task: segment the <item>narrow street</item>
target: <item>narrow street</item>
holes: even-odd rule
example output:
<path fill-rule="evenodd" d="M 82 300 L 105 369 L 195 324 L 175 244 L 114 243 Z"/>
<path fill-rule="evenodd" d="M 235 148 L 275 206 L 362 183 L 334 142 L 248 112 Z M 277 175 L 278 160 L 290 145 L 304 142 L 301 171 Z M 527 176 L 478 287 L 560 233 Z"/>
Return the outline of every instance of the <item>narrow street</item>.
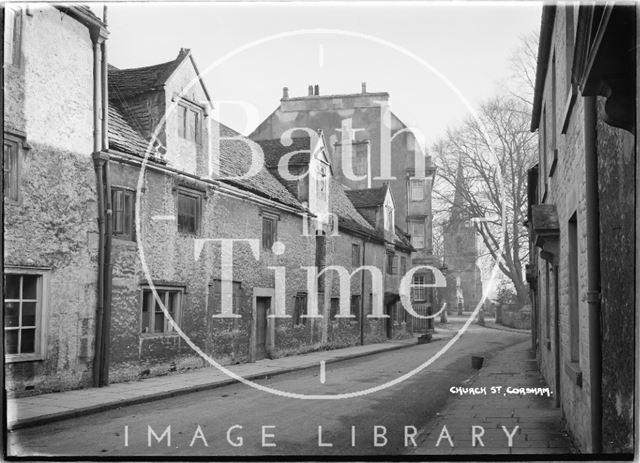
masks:
<path fill-rule="evenodd" d="M 8 433 L 10 455 L 87 456 L 113 456 L 158 455 L 176 457 L 190 455 L 238 456 L 261 455 L 390 455 L 411 451 L 411 438 L 405 447 L 405 427 L 420 442 L 420 434 L 437 419 L 437 414 L 457 397 L 449 392 L 451 386 L 465 386 L 478 372 L 471 367 L 471 355 L 482 355 L 489 359 L 499 351 L 527 340 L 526 334 L 496 330 L 472 325 L 456 344 L 441 358 L 428 368 L 400 384 L 369 395 L 340 400 L 301 400 L 276 396 L 239 384 L 122 408 Z M 325 383 L 320 382 L 320 369 L 309 369 L 262 380 L 258 382 L 283 391 L 311 394 L 333 394 L 362 390 L 394 379 L 421 364 L 442 347 L 445 340 L 326 365 Z M 170 424 L 170 448 L 167 434 L 159 444 L 154 438 L 148 447 L 149 426 L 159 437 Z M 374 426 L 384 426 L 386 439 L 378 437 L 378 446 L 374 446 Z M 319 446 L 318 427 L 322 427 L 322 442 Z M 128 443 L 124 432 L 128 426 Z M 355 445 L 351 444 L 355 432 Z"/>

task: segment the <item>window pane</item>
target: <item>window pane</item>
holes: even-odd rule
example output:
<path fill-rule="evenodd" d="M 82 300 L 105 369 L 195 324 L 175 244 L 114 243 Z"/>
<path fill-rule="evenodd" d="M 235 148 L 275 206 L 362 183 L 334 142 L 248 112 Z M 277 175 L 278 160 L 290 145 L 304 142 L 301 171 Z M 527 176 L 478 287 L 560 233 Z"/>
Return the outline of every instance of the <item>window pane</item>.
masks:
<path fill-rule="evenodd" d="M 19 299 L 20 283 L 20 275 L 14 275 L 8 274 L 10 275 L 5 275 L 5 289 L 6 299 Z"/>
<path fill-rule="evenodd" d="M 160 333 L 164 332 L 164 315 L 162 311 L 158 312 L 155 312 L 154 319 L 154 332 L 156 333 Z"/>
<path fill-rule="evenodd" d="M 5 330 L 5 352 L 8 354 L 18 354 L 18 330 Z"/>
<path fill-rule="evenodd" d="M 5 302 L 4 307 L 5 312 L 4 315 L 4 319 L 5 327 L 13 327 L 18 326 L 19 322 L 19 302 Z"/>
<path fill-rule="evenodd" d="M 133 234 L 133 194 L 129 192 L 126 192 L 123 199 L 124 199 L 122 219 L 123 221 L 123 234 L 127 235 L 132 238 Z"/>
<path fill-rule="evenodd" d="M 37 289 L 38 275 L 23 275 L 23 294 L 22 299 L 37 299 Z"/>
<path fill-rule="evenodd" d="M 148 332 L 149 322 L 149 313 L 148 309 L 149 305 L 149 298 L 153 296 L 151 294 L 148 290 L 143 292 L 142 315 L 142 332 L 144 333 Z"/>
<path fill-rule="evenodd" d="M 22 321 L 21 326 L 31 327 L 35 327 L 36 323 L 36 302 L 22 302 Z"/>
<path fill-rule="evenodd" d="M 31 329 L 23 329 L 21 332 L 21 344 L 20 353 L 35 353 L 35 328 Z"/>

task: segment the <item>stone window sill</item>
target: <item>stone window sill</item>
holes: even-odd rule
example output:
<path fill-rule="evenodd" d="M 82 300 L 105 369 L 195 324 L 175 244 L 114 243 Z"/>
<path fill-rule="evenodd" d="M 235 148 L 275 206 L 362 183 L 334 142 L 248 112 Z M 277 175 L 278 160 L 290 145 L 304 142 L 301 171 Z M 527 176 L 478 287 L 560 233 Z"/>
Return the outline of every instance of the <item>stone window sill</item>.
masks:
<path fill-rule="evenodd" d="M 582 372 L 580 369 L 578 362 L 565 362 L 565 372 L 574 384 L 575 384 L 579 387 L 582 387 Z"/>

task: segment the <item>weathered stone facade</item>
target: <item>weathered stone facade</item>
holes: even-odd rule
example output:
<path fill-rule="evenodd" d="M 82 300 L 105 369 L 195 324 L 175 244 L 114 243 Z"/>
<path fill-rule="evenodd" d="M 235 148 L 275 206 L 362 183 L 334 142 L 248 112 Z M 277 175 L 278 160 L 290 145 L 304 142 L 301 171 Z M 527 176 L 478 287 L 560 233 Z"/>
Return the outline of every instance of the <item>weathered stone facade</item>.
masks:
<path fill-rule="evenodd" d="M 528 278 L 533 290 L 536 347 L 541 371 L 556 393 L 557 405 L 561 406 L 572 436 L 581 449 L 588 452 L 631 452 L 634 447 L 633 427 L 635 330 L 634 325 L 634 298 L 638 297 L 634 283 L 634 249 L 636 181 L 632 167 L 636 161 L 634 96 L 636 71 L 635 56 L 630 56 L 636 31 L 634 7 L 611 6 L 605 9 L 567 5 L 544 8 L 538 64 L 532 129 L 539 131 L 540 153 L 536 174 L 531 175 L 529 225 L 534 252 Z M 606 19 L 597 31 L 590 26 L 592 14 L 599 17 L 604 11 Z M 606 75 L 616 75 L 615 62 L 621 79 L 613 86 Z M 607 38 L 593 47 L 595 33 Z M 599 92 L 608 87 L 612 89 L 605 98 Z M 616 38 L 606 32 L 618 30 Z"/>
<path fill-rule="evenodd" d="M 412 265 L 434 265 L 432 245 L 432 216 L 431 201 L 433 178 L 436 170 L 429 155 L 416 142 L 415 135 L 389 108 L 389 94 L 384 92 L 368 92 L 363 82 L 362 92 L 350 94 L 321 95 L 317 85 L 309 87 L 309 96 L 290 97 L 286 87 L 279 105 L 254 131 L 249 137 L 254 140 L 267 140 L 278 139 L 289 130 L 298 129 L 293 135 L 300 134 L 304 130 L 322 130 L 326 138 L 335 178 L 349 189 L 355 190 L 380 187 L 387 183 L 395 201 L 396 225 L 402 232 L 412 235 L 412 244 L 415 250 L 412 254 Z M 344 144 L 346 139 L 351 140 L 351 169 L 357 180 L 348 172 L 343 164 L 343 154 L 347 157 Z M 423 158 L 424 175 L 422 179 L 414 179 L 416 170 L 416 158 Z M 387 162 L 389 175 L 394 179 L 386 178 Z M 419 273 L 428 279 L 428 271 Z"/>
<path fill-rule="evenodd" d="M 93 50 L 90 23 L 100 29 L 99 20 L 83 10 L 32 6 L 21 8 L 13 6 L 5 11 L 7 20 L 20 32 L 6 39 L 12 40 L 13 57 L 5 56 L 4 158 L 5 164 L 4 191 L 5 354 L 6 387 L 11 396 L 59 390 L 91 384 L 91 366 L 93 348 L 97 266 L 95 245 L 97 241 L 96 182 L 91 154 L 94 150 Z M 9 163 L 13 174 L 5 173 Z"/>

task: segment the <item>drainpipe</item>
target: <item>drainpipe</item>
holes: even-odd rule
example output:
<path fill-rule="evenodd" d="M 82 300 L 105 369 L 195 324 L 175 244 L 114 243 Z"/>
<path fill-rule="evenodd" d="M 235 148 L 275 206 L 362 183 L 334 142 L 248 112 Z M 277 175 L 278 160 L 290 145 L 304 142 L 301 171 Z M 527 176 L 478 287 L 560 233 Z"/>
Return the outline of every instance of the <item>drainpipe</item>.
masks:
<path fill-rule="evenodd" d="M 102 357 L 101 386 L 109 385 L 110 330 L 111 326 L 112 276 L 112 261 L 111 257 L 113 221 L 111 198 L 110 166 L 108 152 L 109 147 L 108 130 L 108 64 L 106 38 L 101 42 L 102 74 L 102 149 L 105 159 L 104 176 L 105 174 L 105 197 L 106 215 L 104 271 L 104 301 L 102 347 Z M 105 5 L 103 11 L 103 21 L 106 28 L 107 22 L 107 6 Z"/>
<path fill-rule="evenodd" d="M 100 52 L 99 33 L 92 29 L 93 55 L 93 114 L 94 118 L 93 123 L 93 159 L 95 164 L 96 172 L 98 203 L 98 226 L 99 230 L 98 253 L 97 305 L 96 310 L 95 343 L 93 369 L 93 387 L 100 387 L 100 374 L 102 366 L 102 344 L 104 297 L 104 248 L 105 238 L 104 203 L 103 168 L 100 153 L 101 149 L 100 118 L 100 74 L 101 66 L 99 54 Z"/>
<path fill-rule="evenodd" d="M 587 289 L 586 300 L 588 308 L 590 389 L 591 411 L 592 453 L 602 453 L 602 429 L 601 364 L 602 360 L 601 341 L 600 268 L 598 182 L 596 125 L 597 118 L 596 97 L 589 96 L 584 98 L 585 143 L 586 229 L 587 259 L 588 263 L 587 274 Z"/>
<path fill-rule="evenodd" d="M 360 312 L 360 345 L 364 345 L 364 308 L 365 286 L 365 271 L 361 269 L 361 289 Z M 362 246 L 362 266 L 365 267 L 366 243 L 366 239 L 363 238 Z"/>

